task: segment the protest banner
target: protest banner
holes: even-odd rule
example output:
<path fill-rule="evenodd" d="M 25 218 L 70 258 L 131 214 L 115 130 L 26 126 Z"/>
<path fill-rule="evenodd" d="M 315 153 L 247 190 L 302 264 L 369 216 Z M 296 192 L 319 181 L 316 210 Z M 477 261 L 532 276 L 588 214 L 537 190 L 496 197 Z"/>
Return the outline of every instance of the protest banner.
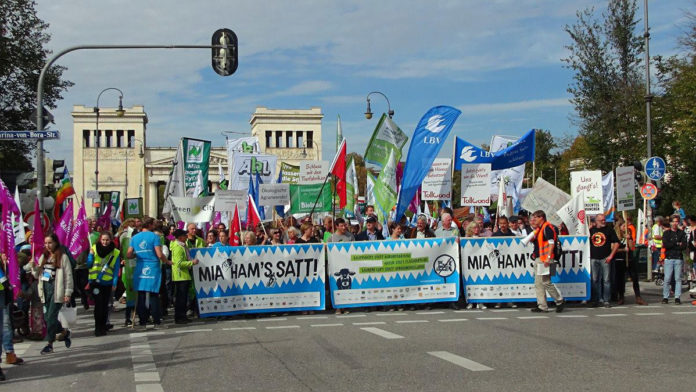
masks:
<path fill-rule="evenodd" d="M 579 171 L 571 172 L 571 197 L 581 192 L 584 192 L 585 202 L 585 210 L 588 215 L 592 215 L 604 213 L 603 199 L 602 178 L 601 171 L 597 170 L 592 171 Z"/>
<path fill-rule="evenodd" d="M 214 204 L 215 211 L 228 212 L 233 212 L 235 209 L 235 205 L 239 210 L 240 217 L 246 216 L 247 202 L 248 193 L 244 190 L 222 190 L 218 189 L 215 193 L 215 206 Z"/>
<path fill-rule="evenodd" d="M 289 184 L 259 184 L 259 206 L 282 206 L 290 204 Z"/>
<path fill-rule="evenodd" d="M 298 183 L 304 185 L 320 184 L 324 183 L 329 171 L 329 161 L 317 161 L 309 160 L 307 161 L 301 161 L 299 168 L 299 176 Z"/>
<path fill-rule="evenodd" d="M 458 249 L 455 237 L 443 238 L 333 243 L 327 244 L 329 287 L 331 293 L 333 306 L 338 308 L 418 303 L 425 303 L 455 301 L 459 298 L 459 276 Z"/>
<path fill-rule="evenodd" d="M 181 221 L 191 223 L 200 223 L 211 222 L 213 218 L 215 200 L 214 196 L 192 198 L 190 197 L 171 197 L 172 205 L 172 213 L 175 221 Z"/>
<path fill-rule="evenodd" d="M 460 204 L 463 206 L 489 206 L 491 203 L 490 191 L 491 175 L 491 164 L 464 164 L 461 168 L 461 197 Z"/>
<path fill-rule="evenodd" d="M 558 227 L 563 222 L 556 212 L 564 206 L 571 198 L 569 195 L 543 179 L 539 178 L 535 183 L 532 189 L 523 200 L 522 207 L 531 213 L 537 210 L 541 210 L 545 212 L 547 216 L 547 220 Z"/>
<path fill-rule="evenodd" d="M 291 207 L 290 211 L 292 214 L 303 213 L 310 213 L 314 206 L 314 212 L 326 212 L 331 211 L 331 191 L 329 186 L 324 186 L 323 192 L 321 189 L 323 184 L 319 183 L 319 184 L 308 185 L 290 184 L 289 190 L 290 194 L 290 203 Z M 317 199 L 317 197 L 321 192 L 321 196 Z"/>
<path fill-rule="evenodd" d="M 324 263 L 325 253 L 323 244 L 204 248 L 191 250 L 192 256 L 200 261 L 193 268 L 193 276 L 201 318 L 236 314 L 311 310 L 323 310 L 325 306 L 325 270 Z"/>
<path fill-rule="evenodd" d="M 366 149 L 364 157 L 365 162 L 376 167 L 377 173 L 386 165 L 392 150 L 395 154 L 396 162 L 400 160 L 403 147 L 408 140 L 408 136 L 388 117 L 383 113 L 375 129 Z"/>
<path fill-rule="evenodd" d="M 503 302 L 536 302 L 533 265 L 535 261 L 531 259 L 533 244 L 522 245 L 521 238 L 489 238 L 483 239 L 461 238 L 461 250 L 462 280 L 464 284 L 466 298 L 468 303 Z M 566 300 L 586 300 L 590 298 L 591 290 L 590 257 L 588 236 L 560 236 L 563 249 L 563 255 L 554 275 L 551 279 Z"/>
<path fill-rule="evenodd" d="M 277 160 L 277 156 L 265 154 L 257 154 L 235 153 L 233 167 L 230 178 L 230 184 L 228 189 L 233 190 L 243 190 L 248 191 L 249 181 L 250 176 L 255 179 L 257 173 L 260 175 L 262 183 L 272 183 L 276 182 L 275 173 Z"/>
<path fill-rule="evenodd" d="M 182 138 L 182 146 L 184 165 L 184 181 L 185 195 L 191 197 L 196 197 L 199 195 L 194 193 L 199 182 L 204 185 L 201 189 L 204 196 L 208 195 L 207 188 L 205 185 L 208 181 L 209 163 L 211 145 L 210 141 L 201 140 L 189 138 Z"/>
<path fill-rule="evenodd" d="M 228 162 L 233 164 L 234 160 L 235 154 L 241 153 L 252 154 L 258 154 L 260 150 L 258 137 L 254 136 L 249 137 L 245 137 L 233 139 L 227 139 L 226 143 L 227 155 Z M 232 178 L 233 169 L 233 165 L 229 163 L 228 167 L 228 178 Z"/>
<path fill-rule="evenodd" d="M 634 175 L 635 171 L 634 167 L 630 166 L 624 167 L 616 167 L 616 184 L 617 206 L 618 211 L 636 210 L 635 191 L 635 179 Z"/>
<path fill-rule="evenodd" d="M 556 212 L 562 220 L 565 223 L 570 235 L 576 235 L 585 236 L 589 235 L 589 231 L 585 217 L 584 196 L 582 192 L 573 197 L 560 209 Z"/>
<path fill-rule="evenodd" d="M 125 200 L 124 219 L 139 217 L 143 217 L 143 198 L 127 198 Z"/>
<path fill-rule="evenodd" d="M 281 183 L 296 184 L 299 182 L 299 177 L 300 167 L 298 166 L 289 164 L 285 162 L 281 162 L 280 170 L 281 170 L 282 174 Z"/>
<path fill-rule="evenodd" d="M 421 187 L 421 200 L 451 200 L 452 196 L 452 182 L 451 159 L 447 158 L 436 158 L 425 178 L 423 179 Z"/>

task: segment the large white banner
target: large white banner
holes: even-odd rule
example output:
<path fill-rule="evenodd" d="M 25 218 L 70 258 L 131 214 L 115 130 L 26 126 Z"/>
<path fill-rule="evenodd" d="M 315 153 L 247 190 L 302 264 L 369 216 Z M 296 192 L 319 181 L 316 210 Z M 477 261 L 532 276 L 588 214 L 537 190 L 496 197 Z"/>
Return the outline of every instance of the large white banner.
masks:
<path fill-rule="evenodd" d="M 504 181 L 505 187 L 505 194 L 509 196 L 513 196 L 513 204 L 517 201 L 522 188 L 524 178 L 525 164 L 521 164 L 521 165 L 507 169 L 491 171 L 491 180 L 490 193 L 493 195 L 497 195 L 498 191 L 499 181 Z M 508 147 L 517 142 L 519 138 L 496 135 L 492 138 L 489 150 L 492 154 Z"/>
<path fill-rule="evenodd" d="M 248 202 L 248 193 L 244 190 L 222 190 L 218 189 L 215 193 L 215 211 L 228 212 L 232 213 L 235 209 L 235 205 L 239 211 L 239 215 L 243 220 L 246 215 L 246 211 Z"/>
<path fill-rule="evenodd" d="M 320 184 L 324 182 L 328 174 L 329 167 L 330 163 L 327 161 L 318 161 L 308 160 L 308 161 L 300 161 L 299 184 L 304 185 Z"/>
<path fill-rule="evenodd" d="M 616 167 L 616 184 L 617 206 L 617 210 L 620 211 L 632 210 L 636 209 L 635 192 L 635 179 L 634 175 L 635 169 L 631 166 L 624 167 Z"/>
<path fill-rule="evenodd" d="M 590 234 L 586 223 L 584 201 L 584 197 L 583 193 L 579 193 L 579 194 L 571 198 L 571 200 L 562 207 L 557 213 L 566 225 L 570 235 L 577 235 L 586 236 Z"/>
<path fill-rule="evenodd" d="M 510 238 L 499 237 L 483 239 L 461 238 L 461 254 L 462 274 L 467 302 L 535 302 L 534 271 L 532 258 L 533 244 L 522 245 L 522 238 Z M 563 249 L 563 255 L 552 281 L 567 300 L 588 300 L 591 293 L 591 284 L 589 244 L 588 237 L 582 236 L 560 236 Z"/>
<path fill-rule="evenodd" d="M 299 245 L 221 247 L 197 249 L 192 250 L 192 255 L 200 261 L 193 268 L 193 276 L 201 317 L 208 317 L 246 313 L 276 312 L 306 310 L 323 310 L 325 306 L 325 271 L 324 262 L 325 254 L 323 244 L 305 244 Z"/>
<path fill-rule="evenodd" d="M 491 164 L 463 164 L 461 170 L 461 195 L 460 204 L 463 206 L 489 206 L 491 203 L 490 191 L 491 173 Z"/>
<path fill-rule="evenodd" d="M 531 213 L 537 210 L 541 210 L 546 213 L 548 221 L 559 227 L 562 221 L 556 212 L 564 206 L 571 198 L 568 194 L 541 178 L 535 182 L 534 186 L 524 199 L 522 203 L 522 207 Z"/>
<path fill-rule="evenodd" d="M 592 215 L 604 213 L 603 199 L 602 178 L 601 171 L 597 170 L 592 171 L 581 171 L 571 172 L 571 196 L 574 196 L 579 193 L 584 192 L 585 204 L 585 209 L 587 214 Z"/>
<path fill-rule="evenodd" d="M 256 184 L 256 174 L 259 173 L 263 183 L 274 183 L 276 180 L 275 176 L 277 156 L 264 154 L 253 154 L 239 153 L 234 155 L 234 163 L 232 167 L 232 174 L 230 177 L 230 184 L 229 189 L 234 190 L 244 190 L 248 192 L 250 176 Z"/>
<path fill-rule="evenodd" d="M 258 154 L 260 150 L 259 147 L 259 141 L 257 137 L 253 136 L 254 137 L 246 137 L 234 139 L 227 139 L 226 145 L 227 149 L 228 167 L 228 178 L 232 178 L 233 169 L 234 155 L 239 153 L 254 154 Z"/>
<path fill-rule="evenodd" d="M 289 184 L 282 184 L 261 184 L 259 187 L 259 206 L 284 206 L 290 204 Z"/>
<path fill-rule="evenodd" d="M 421 187 L 421 200 L 451 200 L 452 196 L 452 179 L 451 158 L 436 158 L 433 163 L 428 173 L 422 182 Z"/>
<path fill-rule="evenodd" d="M 176 197 L 172 196 L 170 197 L 172 204 L 172 213 L 175 221 L 181 221 L 189 223 L 200 223 L 211 222 L 213 217 L 215 201 L 215 196 L 199 197 L 194 198 L 190 197 Z"/>
<path fill-rule="evenodd" d="M 442 238 L 331 243 L 327 244 L 329 285 L 334 307 L 357 307 L 396 304 L 456 301 L 459 296 L 459 277 L 458 248 L 455 237 Z"/>

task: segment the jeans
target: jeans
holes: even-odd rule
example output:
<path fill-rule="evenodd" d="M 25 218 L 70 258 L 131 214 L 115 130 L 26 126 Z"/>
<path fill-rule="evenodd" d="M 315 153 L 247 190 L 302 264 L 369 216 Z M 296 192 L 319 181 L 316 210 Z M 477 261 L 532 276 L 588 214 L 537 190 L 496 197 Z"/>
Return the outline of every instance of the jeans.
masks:
<path fill-rule="evenodd" d="M 595 302 L 610 302 L 611 288 L 610 273 L 611 267 L 610 263 L 607 263 L 605 259 L 591 259 L 592 271 L 591 269 L 592 281 L 592 300 Z"/>
<path fill-rule="evenodd" d="M 173 282 L 175 286 L 175 321 L 186 319 L 186 314 L 188 306 L 189 291 L 189 287 L 191 282 L 187 280 L 188 281 L 179 281 Z"/>
<path fill-rule="evenodd" d="M 161 322 L 161 313 L 159 293 L 156 293 L 144 291 L 138 291 L 137 303 L 136 308 L 140 325 L 146 326 L 149 316 L 152 316 L 155 325 L 159 325 Z M 147 299 L 149 296 L 149 309 L 148 306 Z"/>
<path fill-rule="evenodd" d="M 63 303 L 54 303 L 54 281 L 49 282 L 44 282 L 43 287 L 45 301 L 44 306 L 44 315 L 47 326 L 47 334 L 45 339 L 51 346 L 56 339 L 56 335 L 59 331 L 60 327 L 60 323 L 58 321 L 58 315 Z"/>
<path fill-rule="evenodd" d="M 3 307 L 3 313 L 1 317 L 2 319 L 2 326 L 0 329 L 4 329 L 4 333 L 0 336 L 2 341 L 2 347 L 6 353 L 14 353 L 13 340 L 13 327 L 11 319 L 12 319 L 11 304 L 9 304 Z M 4 305 L 4 289 L 1 299 Z"/>
<path fill-rule="evenodd" d="M 661 248 L 658 248 L 654 251 L 652 251 L 652 269 L 653 271 L 657 271 L 659 267 L 658 268 L 658 264 L 661 252 Z"/>
<path fill-rule="evenodd" d="M 663 286 L 663 298 L 665 299 L 669 298 L 670 290 L 670 283 L 674 275 L 675 283 L 675 289 L 674 287 L 675 298 L 680 298 L 681 292 L 681 288 L 682 270 L 683 260 L 679 259 L 664 259 L 664 272 L 665 274 Z"/>

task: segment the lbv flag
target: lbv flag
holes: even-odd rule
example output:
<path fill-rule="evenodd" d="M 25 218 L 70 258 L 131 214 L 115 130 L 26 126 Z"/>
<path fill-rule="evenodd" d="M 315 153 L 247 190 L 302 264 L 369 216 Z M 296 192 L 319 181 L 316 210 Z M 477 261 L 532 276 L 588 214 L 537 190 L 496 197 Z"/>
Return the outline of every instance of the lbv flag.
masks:
<path fill-rule="evenodd" d="M 455 160 L 454 165 L 455 170 L 461 170 L 461 164 L 470 164 L 491 163 L 491 170 L 500 170 L 515 167 L 529 161 L 533 161 L 535 156 L 535 130 L 532 129 L 514 143 L 510 145 L 506 148 L 495 153 L 491 153 L 473 145 L 457 136 L 455 146 Z"/>

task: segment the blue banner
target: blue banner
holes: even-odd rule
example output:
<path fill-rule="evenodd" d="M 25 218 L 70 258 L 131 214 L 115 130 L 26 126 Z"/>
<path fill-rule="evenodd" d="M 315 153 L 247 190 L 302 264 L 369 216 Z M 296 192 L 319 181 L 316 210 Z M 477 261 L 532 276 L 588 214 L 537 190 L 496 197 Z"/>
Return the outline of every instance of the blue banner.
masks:
<path fill-rule="evenodd" d="M 400 191 L 394 220 L 398 222 L 401 218 L 431 167 L 433 162 L 447 138 L 455 121 L 462 112 L 449 106 L 437 106 L 430 109 L 421 119 L 415 130 L 412 138 L 404 168 Z"/>
<path fill-rule="evenodd" d="M 334 308 L 341 308 L 456 301 L 459 297 L 460 283 L 458 246 L 455 237 L 424 239 L 331 243 L 327 244 L 329 287 Z"/>
<path fill-rule="evenodd" d="M 522 245 L 521 238 L 514 237 L 482 238 L 460 238 L 462 275 L 467 302 L 477 303 L 494 302 L 536 302 L 536 295 L 534 285 L 534 271 L 532 258 L 533 244 Z M 554 275 L 551 279 L 566 300 L 589 300 L 591 292 L 590 258 L 588 236 L 560 236 L 563 249 L 563 255 Z"/>
<path fill-rule="evenodd" d="M 311 310 L 325 310 L 325 256 L 323 243 L 296 245 L 204 248 L 191 250 L 192 256 L 200 261 L 193 268 L 193 278 L 201 317 L 212 317 L 238 314 Z"/>
<path fill-rule="evenodd" d="M 533 161 L 535 157 L 535 130 L 532 129 L 514 143 L 506 148 L 495 153 L 491 153 L 473 145 L 457 136 L 455 144 L 455 161 L 454 166 L 455 170 L 460 170 L 462 164 L 468 164 L 491 163 L 491 170 L 500 170 L 515 167 L 529 161 Z"/>

